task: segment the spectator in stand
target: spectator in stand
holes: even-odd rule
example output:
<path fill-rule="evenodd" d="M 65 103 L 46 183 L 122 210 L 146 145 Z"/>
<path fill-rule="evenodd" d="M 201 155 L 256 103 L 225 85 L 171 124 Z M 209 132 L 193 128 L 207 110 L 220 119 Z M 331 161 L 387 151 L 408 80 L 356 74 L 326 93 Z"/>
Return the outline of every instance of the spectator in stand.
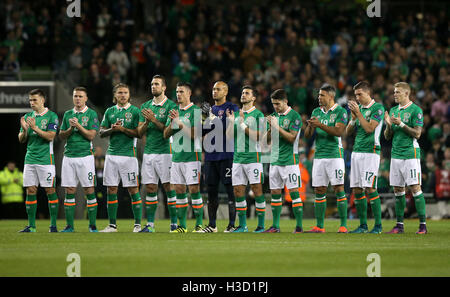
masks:
<path fill-rule="evenodd" d="M 124 49 L 123 43 L 119 41 L 119 42 L 116 43 L 115 48 L 108 53 L 106 62 L 111 68 L 113 64 L 117 67 L 117 71 L 119 75 L 122 82 L 126 82 L 128 77 L 127 75 L 131 65 L 127 55 Z"/>

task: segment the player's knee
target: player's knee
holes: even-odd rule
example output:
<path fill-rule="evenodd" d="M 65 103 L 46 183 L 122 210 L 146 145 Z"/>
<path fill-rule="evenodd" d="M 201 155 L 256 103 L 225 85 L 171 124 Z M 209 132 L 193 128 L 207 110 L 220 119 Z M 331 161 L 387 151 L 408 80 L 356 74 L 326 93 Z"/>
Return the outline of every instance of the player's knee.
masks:
<path fill-rule="evenodd" d="M 86 187 L 88 188 L 84 188 L 84 192 L 86 195 L 93 194 L 95 192 L 95 188 L 93 187 Z"/>
<path fill-rule="evenodd" d="M 337 193 L 344 191 L 344 185 L 335 185 L 334 187 L 333 185 L 334 192 Z"/>
<path fill-rule="evenodd" d="M 35 186 L 29 186 L 31 187 L 27 187 L 26 191 L 27 195 L 36 195 L 37 193 L 37 187 Z"/>
<path fill-rule="evenodd" d="M 55 188 L 45 188 L 46 195 L 47 194 L 52 194 L 56 192 Z"/>
<path fill-rule="evenodd" d="M 158 186 L 154 184 L 148 184 L 147 183 L 146 188 L 147 193 L 152 193 L 157 192 L 158 188 Z"/>
<path fill-rule="evenodd" d="M 403 187 L 394 187 L 394 193 L 400 193 L 405 192 L 405 188 Z"/>
<path fill-rule="evenodd" d="M 262 189 L 262 185 L 260 184 L 253 184 L 255 185 L 251 185 L 251 189 L 256 196 L 261 196 L 263 193 Z"/>
<path fill-rule="evenodd" d="M 316 187 L 314 190 L 315 194 L 319 195 L 323 195 L 326 194 L 327 188 L 325 187 Z"/>
<path fill-rule="evenodd" d="M 191 193 L 198 193 L 200 189 L 198 184 L 194 185 L 190 185 L 188 186 L 189 192 L 189 193 L 193 194 Z"/>
<path fill-rule="evenodd" d="M 415 194 L 421 191 L 421 187 L 418 183 L 417 185 L 414 185 L 410 186 L 410 189 L 413 194 Z"/>
<path fill-rule="evenodd" d="M 139 188 L 137 187 L 129 187 L 128 190 L 129 194 L 132 195 L 137 194 L 139 192 Z"/>
<path fill-rule="evenodd" d="M 375 192 L 377 190 L 373 188 L 366 188 L 365 190 L 367 194 L 371 194 Z"/>
<path fill-rule="evenodd" d="M 75 194 L 76 190 L 76 188 L 74 187 L 68 187 L 65 189 L 65 193 L 68 194 Z"/>
<path fill-rule="evenodd" d="M 352 188 L 352 190 L 353 194 L 358 195 L 363 193 L 363 189 L 361 188 Z"/>
<path fill-rule="evenodd" d="M 272 189 L 271 192 L 272 195 L 277 195 L 281 194 L 281 189 Z"/>
<path fill-rule="evenodd" d="M 111 187 L 107 187 L 107 194 L 117 194 L 118 190 L 118 187 L 113 186 Z"/>

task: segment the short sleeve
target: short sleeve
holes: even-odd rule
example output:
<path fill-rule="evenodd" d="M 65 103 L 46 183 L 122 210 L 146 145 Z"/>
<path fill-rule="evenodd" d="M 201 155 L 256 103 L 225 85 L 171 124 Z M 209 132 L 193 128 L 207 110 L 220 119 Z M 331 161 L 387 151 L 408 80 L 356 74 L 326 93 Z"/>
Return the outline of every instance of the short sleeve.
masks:
<path fill-rule="evenodd" d="M 370 120 L 371 119 L 372 121 L 372 119 L 378 122 L 379 122 L 383 119 L 384 111 L 384 107 L 380 106 L 379 105 L 371 114 Z"/>
<path fill-rule="evenodd" d="M 49 121 L 47 128 L 47 131 L 52 131 L 56 132 L 58 130 L 59 122 L 58 118 L 56 113 L 53 113 L 50 118 Z"/>
<path fill-rule="evenodd" d="M 300 116 L 298 115 L 296 115 L 292 120 L 290 124 L 289 130 L 297 131 L 297 132 L 301 129 L 302 125 L 302 121 Z"/>
<path fill-rule="evenodd" d="M 67 113 L 65 113 L 63 117 L 60 129 L 62 130 L 66 130 L 68 129 L 68 125 L 67 123 L 68 119 L 67 117 Z"/>
<path fill-rule="evenodd" d="M 108 113 L 109 115 L 109 110 L 106 110 L 105 114 L 104 115 L 101 123 L 100 126 L 108 128 L 111 126 L 111 122 L 110 124 Z"/>
<path fill-rule="evenodd" d="M 419 108 L 417 108 L 414 114 L 413 120 L 412 125 L 413 123 L 413 127 L 420 126 L 418 127 L 423 127 L 423 111 Z"/>
<path fill-rule="evenodd" d="M 336 125 L 338 123 L 342 123 L 346 125 L 347 125 L 348 121 L 348 116 L 347 112 L 344 108 L 340 109 L 340 111 L 337 115 Z"/>
<path fill-rule="evenodd" d="M 99 125 L 98 116 L 96 112 L 94 111 L 93 110 L 89 125 L 88 129 L 90 130 L 94 130 L 98 131 L 99 129 Z M 65 124 L 64 120 L 63 122 L 63 126 Z"/>

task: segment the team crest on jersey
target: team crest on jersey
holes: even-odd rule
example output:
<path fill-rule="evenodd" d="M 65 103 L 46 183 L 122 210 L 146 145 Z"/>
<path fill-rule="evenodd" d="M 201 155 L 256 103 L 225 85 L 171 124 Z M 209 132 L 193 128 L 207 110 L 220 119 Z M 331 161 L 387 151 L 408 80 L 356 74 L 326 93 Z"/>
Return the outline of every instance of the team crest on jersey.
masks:
<path fill-rule="evenodd" d="M 184 117 L 187 121 L 190 117 L 190 113 L 186 113 L 184 116 Z"/>
<path fill-rule="evenodd" d="M 370 109 L 369 111 L 368 109 L 365 113 L 365 117 L 368 118 L 366 117 L 370 117 L 371 113 Z"/>
<path fill-rule="evenodd" d="M 282 128 L 285 129 L 289 128 L 290 120 L 288 119 L 284 119 L 282 124 Z"/>
<path fill-rule="evenodd" d="M 125 121 L 127 122 L 131 122 L 132 116 L 133 115 L 129 112 L 126 112 L 125 115 Z"/>
<path fill-rule="evenodd" d="M 166 111 L 166 109 L 165 108 L 161 108 L 159 111 L 160 118 L 161 117 L 163 117 Z"/>
<path fill-rule="evenodd" d="M 83 126 L 87 126 L 88 125 L 89 117 L 83 116 L 81 120 L 82 120 L 81 126 L 82 125 Z"/>
<path fill-rule="evenodd" d="M 409 113 L 404 113 L 403 116 L 403 122 L 408 122 L 410 118 L 411 114 Z"/>
<path fill-rule="evenodd" d="M 330 123 L 331 123 L 335 122 L 336 118 L 336 114 L 331 114 L 330 117 Z"/>
<path fill-rule="evenodd" d="M 47 127 L 48 121 L 47 119 L 43 119 L 40 124 L 40 129 L 46 129 Z"/>

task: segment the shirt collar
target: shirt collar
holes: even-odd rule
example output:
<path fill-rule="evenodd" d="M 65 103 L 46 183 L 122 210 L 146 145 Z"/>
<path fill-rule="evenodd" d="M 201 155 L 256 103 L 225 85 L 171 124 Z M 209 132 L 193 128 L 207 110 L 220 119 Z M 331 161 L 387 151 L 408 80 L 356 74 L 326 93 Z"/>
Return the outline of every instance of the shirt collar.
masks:
<path fill-rule="evenodd" d="M 338 104 L 336 102 L 329 110 L 325 112 L 323 108 L 321 108 L 322 112 L 327 113 L 330 111 L 332 111 L 337 108 Z"/>
<path fill-rule="evenodd" d="M 409 103 L 404 106 L 400 106 L 399 104 L 399 110 L 404 109 L 405 109 L 410 106 L 413 102 L 411 100 Z"/>
<path fill-rule="evenodd" d="M 193 102 L 190 103 L 190 104 L 183 108 L 181 108 L 179 109 L 184 111 L 190 108 L 193 104 Z"/>
<path fill-rule="evenodd" d="M 128 101 L 127 105 L 123 106 L 125 107 L 120 107 L 117 103 L 116 108 L 120 110 L 124 109 L 127 110 L 131 105 Z"/>
<path fill-rule="evenodd" d="M 254 106 L 253 107 L 246 111 L 243 110 L 244 113 L 249 113 L 253 111 L 253 110 L 257 108 Z"/>
<path fill-rule="evenodd" d="M 166 95 L 165 98 L 158 104 L 154 102 L 155 98 L 153 98 L 152 103 L 152 105 L 157 106 L 162 106 L 167 100 L 168 99 Z"/>
<path fill-rule="evenodd" d="M 288 108 L 284 113 L 279 113 L 279 116 L 284 116 L 288 114 L 291 110 L 292 109 L 289 105 Z"/>
<path fill-rule="evenodd" d="M 75 113 L 85 113 L 87 111 L 88 107 L 89 106 L 85 106 L 81 111 L 77 111 L 74 106 L 73 111 Z"/>
<path fill-rule="evenodd" d="M 48 109 L 47 106 L 41 114 L 37 114 L 35 110 L 34 112 L 34 116 L 42 116 L 46 114 L 48 111 Z"/>
<path fill-rule="evenodd" d="M 371 100 L 367 106 L 361 106 L 364 108 L 370 108 L 375 102 L 374 98 L 373 100 L 372 98 Z"/>

